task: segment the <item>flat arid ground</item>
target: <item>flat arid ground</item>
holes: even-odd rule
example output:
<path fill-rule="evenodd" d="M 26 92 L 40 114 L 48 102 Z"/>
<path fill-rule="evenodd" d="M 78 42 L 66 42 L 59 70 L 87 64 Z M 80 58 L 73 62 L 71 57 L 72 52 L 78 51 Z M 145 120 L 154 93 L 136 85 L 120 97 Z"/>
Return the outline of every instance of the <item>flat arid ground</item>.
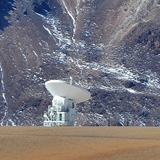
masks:
<path fill-rule="evenodd" d="M 55 127 L 51 128 L 47 127 L 0 127 L 0 160 L 160 160 L 160 127 Z"/>

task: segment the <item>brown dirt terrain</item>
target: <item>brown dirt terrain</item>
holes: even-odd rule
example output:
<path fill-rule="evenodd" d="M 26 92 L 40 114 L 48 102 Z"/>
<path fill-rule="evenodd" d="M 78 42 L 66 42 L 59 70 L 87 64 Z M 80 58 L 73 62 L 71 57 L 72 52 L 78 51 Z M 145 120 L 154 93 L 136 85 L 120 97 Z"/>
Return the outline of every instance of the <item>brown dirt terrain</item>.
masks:
<path fill-rule="evenodd" d="M 3 160 L 160 160 L 160 128 L 152 127 L 56 127 L 52 128 L 44 127 L 0 127 L 0 159 Z"/>

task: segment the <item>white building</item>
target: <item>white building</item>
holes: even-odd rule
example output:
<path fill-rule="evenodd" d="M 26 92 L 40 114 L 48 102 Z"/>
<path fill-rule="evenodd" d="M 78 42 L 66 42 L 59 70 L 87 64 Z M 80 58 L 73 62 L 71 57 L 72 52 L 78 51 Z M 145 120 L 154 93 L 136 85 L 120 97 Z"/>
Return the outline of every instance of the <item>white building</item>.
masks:
<path fill-rule="evenodd" d="M 89 99 L 90 98 L 90 94 L 88 91 L 77 85 L 73 85 L 72 83 L 72 79 L 70 79 L 70 82 L 65 81 L 61 80 L 51 80 L 46 82 L 45 85 L 47 89 L 52 95 L 53 96 L 52 105 L 50 106 L 48 106 L 48 112 L 45 112 L 44 115 L 44 126 L 73 126 L 75 122 L 77 117 L 76 110 L 76 104 L 83 102 Z"/>

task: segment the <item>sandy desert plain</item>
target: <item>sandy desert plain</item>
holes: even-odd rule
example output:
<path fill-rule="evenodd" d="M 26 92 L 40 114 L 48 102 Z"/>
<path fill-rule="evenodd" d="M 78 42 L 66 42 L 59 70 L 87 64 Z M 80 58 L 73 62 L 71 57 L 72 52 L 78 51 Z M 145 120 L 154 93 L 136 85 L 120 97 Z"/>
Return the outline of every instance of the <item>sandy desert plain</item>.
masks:
<path fill-rule="evenodd" d="M 22 127 L 0 126 L 0 160 L 160 160 L 160 127 L 51 127 Z"/>

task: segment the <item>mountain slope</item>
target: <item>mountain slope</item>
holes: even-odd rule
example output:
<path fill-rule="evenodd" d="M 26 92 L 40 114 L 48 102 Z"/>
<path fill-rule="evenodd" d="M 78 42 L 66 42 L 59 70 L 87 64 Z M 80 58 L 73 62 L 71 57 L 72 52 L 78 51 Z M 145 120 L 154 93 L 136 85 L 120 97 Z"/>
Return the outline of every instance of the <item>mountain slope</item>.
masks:
<path fill-rule="evenodd" d="M 160 111 L 159 105 L 160 103 L 159 67 L 160 57 L 160 26 L 159 22 L 160 0 L 130 0 L 126 1 L 112 0 L 65 0 L 60 1 L 44 0 L 23 0 L 19 1 L 11 0 L 1 1 L 0 10 L 1 15 L 0 22 L 0 43 L 1 47 L 0 62 L 0 121 L 1 125 L 42 125 L 43 117 L 43 112 L 47 109 L 47 105 L 51 103 L 52 98 L 46 90 L 44 86 L 45 81 L 52 79 L 56 79 L 67 78 L 72 76 L 75 82 L 86 88 L 91 92 L 92 96 L 90 100 L 78 106 L 78 118 L 77 125 L 159 125 L 160 119 L 159 115 Z"/>

